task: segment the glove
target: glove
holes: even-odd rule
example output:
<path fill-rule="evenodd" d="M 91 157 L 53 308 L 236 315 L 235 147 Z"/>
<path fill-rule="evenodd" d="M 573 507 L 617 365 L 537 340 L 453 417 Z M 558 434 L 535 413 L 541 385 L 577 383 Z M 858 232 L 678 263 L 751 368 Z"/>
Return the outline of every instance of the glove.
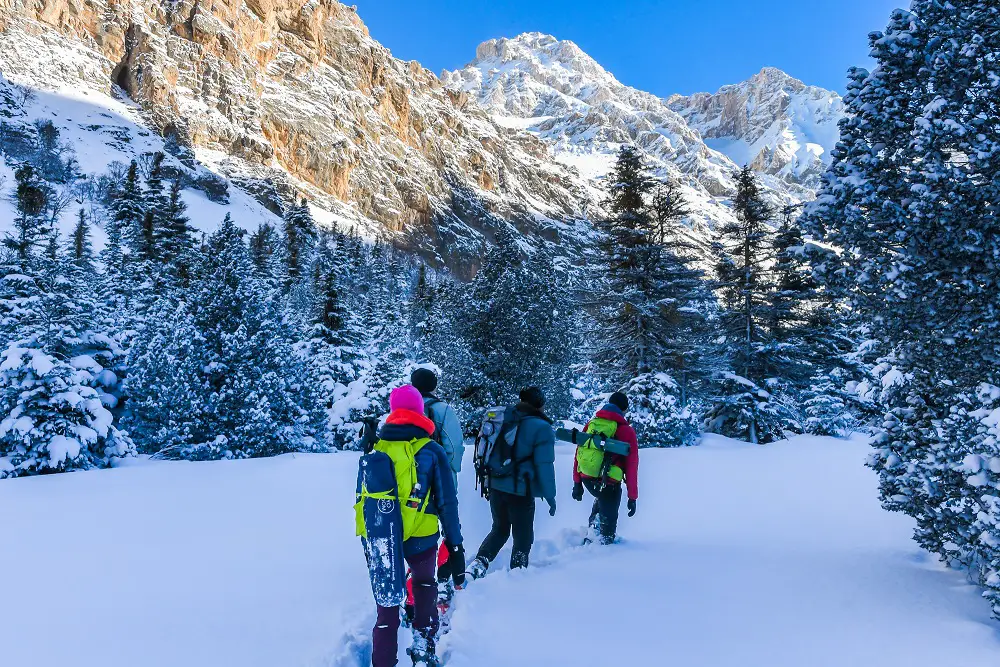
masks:
<path fill-rule="evenodd" d="M 554 498 L 550 499 L 545 499 L 549 507 L 549 516 L 555 516 L 556 512 L 556 502 Z"/>
<path fill-rule="evenodd" d="M 460 590 L 464 587 L 466 579 L 465 568 L 466 570 L 466 562 L 464 546 L 462 544 L 456 545 L 447 544 L 449 555 L 448 564 L 451 569 L 452 579 L 456 590 Z"/>
<path fill-rule="evenodd" d="M 636 512 L 636 499 L 629 499 L 627 504 L 628 510 L 628 516 L 633 517 Z"/>
<path fill-rule="evenodd" d="M 575 482 L 572 493 L 572 498 L 576 501 L 583 501 L 584 488 L 582 482 Z"/>

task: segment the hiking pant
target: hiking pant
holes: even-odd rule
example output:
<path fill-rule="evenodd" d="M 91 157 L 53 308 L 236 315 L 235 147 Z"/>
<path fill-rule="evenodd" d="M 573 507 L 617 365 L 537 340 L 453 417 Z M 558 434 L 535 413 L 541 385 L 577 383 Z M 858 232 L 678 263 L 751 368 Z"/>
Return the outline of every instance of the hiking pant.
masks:
<path fill-rule="evenodd" d="M 413 582 L 414 610 L 413 627 L 433 646 L 439 627 L 435 573 L 437 547 L 416 554 L 405 559 L 410 568 Z M 398 606 L 390 607 L 378 606 L 376 624 L 373 631 L 372 667 L 393 667 L 397 664 L 398 642 L 398 631 L 400 623 L 400 610 Z"/>
<path fill-rule="evenodd" d="M 513 533 L 513 548 L 510 564 L 511 569 L 527 567 L 534 536 L 533 527 L 535 508 L 535 501 L 534 497 L 516 495 L 491 489 L 489 499 L 492 517 L 492 528 L 480 547 L 477 556 L 492 563 Z"/>
<path fill-rule="evenodd" d="M 622 496 L 622 485 L 615 483 L 607 483 L 602 490 L 598 480 L 584 480 L 584 486 L 595 498 L 588 524 L 598 532 L 602 544 L 611 544 L 615 539 Z"/>

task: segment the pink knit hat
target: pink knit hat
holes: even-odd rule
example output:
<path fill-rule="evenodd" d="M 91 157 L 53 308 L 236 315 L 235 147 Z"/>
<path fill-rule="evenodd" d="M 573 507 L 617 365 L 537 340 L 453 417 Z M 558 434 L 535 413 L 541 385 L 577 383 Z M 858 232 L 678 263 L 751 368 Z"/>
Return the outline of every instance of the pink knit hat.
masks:
<path fill-rule="evenodd" d="M 409 410 L 422 415 L 424 412 L 424 401 L 420 392 L 413 385 L 403 385 L 393 390 L 390 395 L 390 411 L 403 410 Z"/>

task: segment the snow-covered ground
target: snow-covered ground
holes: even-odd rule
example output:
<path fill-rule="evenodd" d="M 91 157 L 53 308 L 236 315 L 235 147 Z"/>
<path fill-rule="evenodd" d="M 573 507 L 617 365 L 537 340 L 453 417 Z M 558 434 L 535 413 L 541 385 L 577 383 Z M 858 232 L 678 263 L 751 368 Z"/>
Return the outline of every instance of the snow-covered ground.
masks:
<path fill-rule="evenodd" d="M 701 448 L 642 451 L 639 514 L 622 522 L 622 543 L 612 547 L 574 547 L 589 508 L 570 499 L 571 449 L 561 447 L 559 513 L 553 520 L 540 510 L 532 569 L 512 574 L 499 570 L 458 595 L 451 633 L 441 646 L 451 666 L 640 665 L 676 664 L 691 667 L 949 666 L 984 667 L 1000 664 L 1000 627 L 988 620 L 988 607 L 958 573 L 945 570 L 923 555 L 909 539 L 910 521 L 879 509 L 875 476 L 863 467 L 866 444 L 805 437 L 760 448 L 711 436 Z M 356 455 L 331 454 L 219 463 L 137 463 L 112 470 L 0 481 L 0 506 L 5 509 L 0 569 L 5 574 L 0 603 L 1 663 L 13 667 L 219 667 L 351 667 L 374 618 L 364 559 L 354 535 L 352 510 Z M 473 489 L 468 469 L 462 476 L 462 516 L 470 553 L 488 530 L 488 507 Z"/>

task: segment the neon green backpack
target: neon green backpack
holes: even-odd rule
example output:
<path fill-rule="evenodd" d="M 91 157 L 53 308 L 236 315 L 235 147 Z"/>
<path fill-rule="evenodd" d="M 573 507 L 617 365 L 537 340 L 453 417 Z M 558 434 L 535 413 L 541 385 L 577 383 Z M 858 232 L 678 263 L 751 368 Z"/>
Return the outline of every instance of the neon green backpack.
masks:
<path fill-rule="evenodd" d="M 394 499 L 399 503 L 403 524 L 403 541 L 415 537 L 426 537 L 436 534 L 438 530 L 438 517 L 426 513 L 430 498 L 430 489 L 421 488 L 418 478 L 415 456 L 431 439 L 422 438 L 409 441 L 395 441 L 379 440 L 374 446 L 373 451 L 384 453 L 391 459 L 396 482 L 397 492 L 395 496 L 391 492 L 370 492 L 363 486 L 357 495 L 355 507 L 356 527 L 356 534 L 361 537 L 367 537 L 363 508 L 365 499 L 385 500 Z"/>
<path fill-rule="evenodd" d="M 601 479 L 606 454 L 603 450 L 596 447 L 593 439 L 589 439 L 583 444 L 578 446 L 576 453 L 577 468 L 581 474 L 587 477 Z M 600 435 L 609 439 L 614 438 L 619 424 L 611 419 L 595 418 L 590 421 L 585 433 Z M 610 465 L 606 474 L 608 478 L 620 483 L 623 479 L 624 473 L 623 469 L 616 465 Z"/>

